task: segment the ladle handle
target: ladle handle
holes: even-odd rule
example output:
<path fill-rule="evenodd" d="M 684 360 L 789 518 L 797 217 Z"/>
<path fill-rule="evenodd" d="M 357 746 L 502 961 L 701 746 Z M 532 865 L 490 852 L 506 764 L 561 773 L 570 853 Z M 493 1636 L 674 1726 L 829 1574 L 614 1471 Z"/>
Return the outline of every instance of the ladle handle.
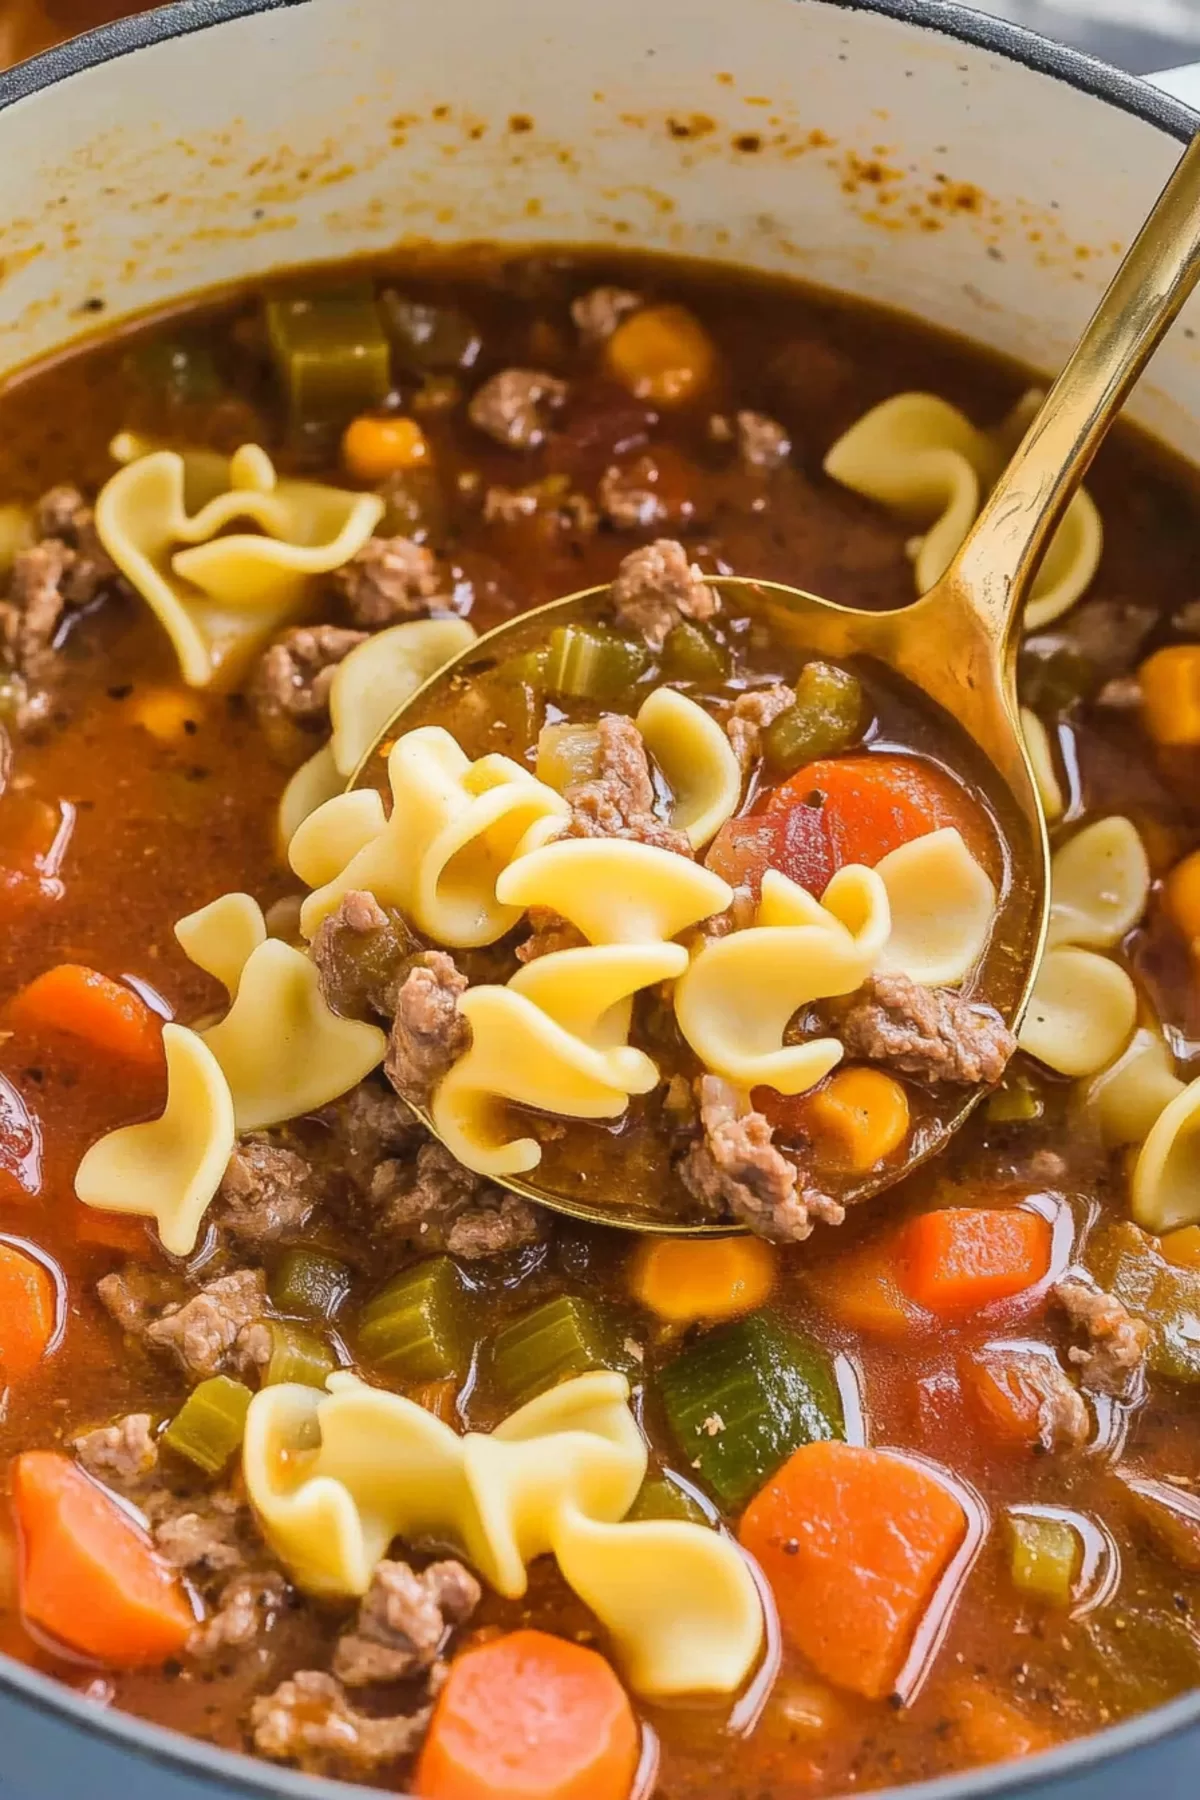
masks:
<path fill-rule="evenodd" d="M 1106 430 L 1200 277 L 1200 134 L 1189 145 L 1125 257 L 1082 336 L 937 588 L 957 590 L 958 605 L 968 602 L 993 640 L 1015 653 L 1017 621 L 1036 563 L 1074 494 Z"/>

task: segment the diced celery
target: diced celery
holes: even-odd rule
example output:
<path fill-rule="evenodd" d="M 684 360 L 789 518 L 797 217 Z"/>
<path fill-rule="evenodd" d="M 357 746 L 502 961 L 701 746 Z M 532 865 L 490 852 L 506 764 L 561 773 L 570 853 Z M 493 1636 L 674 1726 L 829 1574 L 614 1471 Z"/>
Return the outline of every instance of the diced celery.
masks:
<path fill-rule="evenodd" d="M 357 1343 L 362 1358 L 373 1366 L 411 1382 L 430 1382 L 463 1375 L 471 1352 L 466 1297 L 457 1268 L 449 1257 L 437 1256 L 421 1262 L 397 1275 L 369 1302 L 360 1315 Z"/>
<path fill-rule="evenodd" d="M 1011 1513 L 1006 1517 L 1010 1546 L 1010 1573 L 1014 1586 L 1021 1592 L 1064 1607 L 1070 1604 L 1080 1561 L 1081 1545 L 1077 1531 L 1064 1519 L 1033 1514 Z"/>
<path fill-rule="evenodd" d="M 498 1334 L 493 1345 L 492 1376 L 497 1389 L 515 1408 L 566 1379 L 595 1369 L 620 1369 L 626 1367 L 629 1359 L 622 1353 L 617 1328 L 611 1315 L 591 1300 L 563 1294 L 513 1322 Z"/>
<path fill-rule="evenodd" d="M 806 664 L 796 684 L 796 702 L 767 726 L 762 737 L 767 761 L 779 772 L 790 773 L 808 762 L 842 752 L 860 735 L 864 710 L 864 692 L 856 677 L 835 665 L 816 661 Z"/>
<path fill-rule="evenodd" d="M 729 657 L 723 648 L 700 625 L 685 620 L 671 630 L 665 640 L 662 656 L 663 673 L 670 680 L 702 682 L 720 680 L 729 672 Z"/>
<path fill-rule="evenodd" d="M 711 1331 L 680 1354 L 660 1372 L 659 1386 L 668 1425 L 682 1454 L 724 1505 L 738 1507 L 803 1443 L 845 1437 L 843 1410 L 829 1357 L 823 1349 L 789 1329 L 771 1311 L 761 1311 Z"/>
<path fill-rule="evenodd" d="M 705 1524 L 710 1523 L 704 1510 L 696 1500 L 667 1476 L 662 1474 L 647 1476 L 626 1518 L 631 1521 L 653 1521 L 658 1520 L 691 1522 Z"/>
<path fill-rule="evenodd" d="M 269 1323 L 273 1350 L 262 1378 L 264 1386 L 294 1383 L 321 1388 L 336 1365 L 336 1360 L 327 1342 L 315 1333 L 301 1326 L 282 1320 L 274 1320 Z"/>
<path fill-rule="evenodd" d="M 247 1385 L 219 1374 L 199 1383 L 163 1432 L 162 1442 L 211 1476 L 221 1472 L 242 1442 L 246 1416 L 253 1395 Z"/>
<path fill-rule="evenodd" d="M 341 425 L 361 411 L 380 405 L 391 389 L 390 350 L 370 283 L 355 283 L 340 288 L 268 299 L 265 306 L 266 326 L 274 359 L 288 394 L 293 425 L 301 427 Z"/>
<path fill-rule="evenodd" d="M 1029 1077 L 1017 1074 L 1009 1076 L 988 1098 L 985 1109 L 988 1120 L 993 1123 L 1002 1124 L 1028 1123 L 1040 1118 L 1044 1110 L 1044 1102 L 1035 1084 Z"/>
<path fill-rule="evenodd" d="M 277 1267 L 270 1283 L 270 1293 L 273 1304 L 279 1313 L 328 1320 L 334 1317 L 350 1290 L 352 1273 L 346 1264 L 326 1254 L 302 1249 L 286 1252 Z"/>
<path fill-rule="evenodd" d="M 562 793 L 572 786 L 592 780 L 600 773 L 600 734 L 597 727 L 582 724 L 552 723 L 543 726 L 538 739 L 536 773 L 538 779 Z"/>
<path fill-rule="evenodd" d="M 468 369 L 476 362 L 482 345 L 481 335 L 467 314 L 455 306 L 419 301 L 388 287 L 380 294 L 379 303 L 384 325 L 396 348 L 398 357 L 405 368 L 416 371 Z"/>
<path fill-rule="evenodd" d="M 578 624 L 557 627 L 550 633 L 544 679 L 546 687 L 552 692 L 566 697 L 599 701 L 617 698 L 626 692 L 644 670 L 649 659 L 645 647 L 594 626 Z"/>

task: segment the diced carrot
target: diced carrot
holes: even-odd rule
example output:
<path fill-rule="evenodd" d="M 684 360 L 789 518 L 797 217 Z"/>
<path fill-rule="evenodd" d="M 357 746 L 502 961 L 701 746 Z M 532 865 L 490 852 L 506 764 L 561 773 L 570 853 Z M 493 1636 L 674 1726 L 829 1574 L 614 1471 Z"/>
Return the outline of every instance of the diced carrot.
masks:
<path fill-rule="evenodd" d="M 7 1007 L 10 1023 L 34 1029 L 49 1028 L 76 1036 L 95 1048 L 150 1068 L 162 1065 L 162 1019 L 131 989 L 94 970 L 77 964 L 64 963 L 50 969 L 20 990 Z"/>
<path fill-rule="evenodd" d="M 761 1566 L 773 1590 L 785 1634 L 824 1678 L 874 1700 L 892 1691 L 917 1627 L 966 1532 L 966 1514 L 955 1494 L 930 1471 L 893 1454 L 834 1441 L 809 1444 L 798 1449 L 750 1503 L 740 1525 L 740 1541 Z"/>
<path fill-rule="evenodd" d="M 855 1173 L 865 1173 L 898 1149 L 907 1140 L 911 1118 L 904 1086 L 881 1070 L 861 1065 L 838 1069 L 827 1082 L 813 1092 L 797 1097 L 804 1103 L 799 1112 L 802 1130 L 811 1141 L 812 1153 L 819 1164 Z"/>
<path fill-rule="evenodd" d="M 1143 662 L 1138 672 L 1143 721 L 1149 736 L 1162 746 L 1186 746 L 1200 744 L 1200 644 L 1180 644 L 1159 649 Z"/>
<path fill-rule="evenodd" d="M 196 1620 L 175 1572 L 157 1555 L 140 1526 L 65 1456 L 48 1450 L 21 1453 L 13 1463 L 12 1490 L 21 1536 L 20 1600 L 23 1618 L 72 1649 L 116 1668 L 158 1663 L 180 1652 Z"/>
<path fill-rule="evenodd" d="M 678 406 L 696 397 L 711 383 L 716 361 L 716 347 L 705 329 L 690 311 L 677 304 L 640 308 L 622 321 L 608 339 L 604 350 L 608 368 L 617 381 L 637 397 L 657 405 Z"/>
<path fill-rule="evenodd" d="M 639 1761 L 639 1732 L 629 1700 L 608 1663 L 593 1649 L 534 1630 L 521 1630 L 483 1644 L 456 1658 L 442 1689 L 416 1771 L 415 1792 L 425 1800 L 628 1800 Z"/>
<path fill-rule="evenodd" d="M 628 1279 L 634 1297 L 664 1320 L 682 1323 L 731 1318 L 762 1305 L 769 1296 L 777 1275 L 777 1254 L 765 1241 L 751 1237 L 697 1239 L 647 1237 L 633 1255 Z"/>
<path fill-rule="evenodd" d="M 1049 1748 L 1054 1740 L 1048 1731 L 981 1682 L 965 1678 L 947 1694 L 944 1710 L 955 1724 L 955 1738 L 962 1750 L 965 1760 L 974 1765 L 990 1765 L 1030 1755 Z"/>
<path fill-rule="evenodd" d="M 1035 1349 L 1014 1345 L 1003 1347 L 987 1347 L 963 1353 L 957 1361 L 960 1386 L 969 1408 L 978 1418 L 990 1443 L 1030 1451 L 1042 1442 L 1048 1383 L 1041 1373 L 1044 1366 L 1043 1354 Z"/>
<path fill-rule="evenodd" d="M 48 1271 L 37 1259 L 7 1242 L 0 1242 L 0 1373 L 7 1382 L 31 1372 L 43 1358 L 54 1332 L 56 1297 L 54 1284 Z"/>
<path fill-rule="evenodd" d="M 1200 851 L 1194 851 L 1177 863 L 1166 878 L 1164 889 L 1164 901 L 1168 915 L 1188 942 L 1193 943 L 1200 939 Z"/>
<path fill-rule="evenodd" d="M 933 1325 L 932 1315 L 922 1311 L 901 1289 L 898 1278 L 898 1246 L 895 1232 L 844 1252 L 827 1262 L 814 1264 L 805 1271 L 804 1284 L 825 1313 L 837 1323 L 851 1330 L 894 1342 L 904 1339 Z"/>
<path fill-rule="evenodd" d="M 357 479 L 371 483 L 382 481 L 392 474 L 411 469 L 428 460 L 430 453 L 429 444 L 418 423 L 409 417 L 380 418 L 363 416 L 351 421 L 342 438 L 342 457 L 348 472 Z"/>
<path fill-rule="evenodd" d="M 882 857 L 906 843 L 943 827 L 957 827 L 973 855 L 994 873 L 997 851 L 995 836 L 978 803 L 958 781 L 936 765 L 914 756 L 879 753 L 828 759 L 809 764 L 767 795 L 765 809 L 768 815 L 791 808 L 820 795 L 836 869 L 853 862 L 873 867 Z"/>
<path fill-rule="evenodd" d="M 1177 1267 L 1200 1271 L 1200 1225 L 1190 1225 L 1167 1233 L 1161 1238 L 1159 1247 L 1165 1260 Z"/>
<path fill-rule="evenodd" d="M 824 810 L 797 803 L 786 810 L 751 815 L 730 820 L 716 835 L 706 855 L 706 865 L 734 887 L 747 887 L 757 901 L 764 871 L 772 867 L 820 898 L 837 868 Z"/>
<path fill-rule="evenodd" d="M 1052 1237 L 1050 1223 L 1039 1214 L 1022 1208 L 984 1210 L 950 1208 L 917 1216 L 906 1227 L 901 1248 L 900 1281 L 905 1292 L 922 1307 L 943 1317 L 966 1313 L 1021 1292 L 1043 1278 L 1049 1269 Z"/>

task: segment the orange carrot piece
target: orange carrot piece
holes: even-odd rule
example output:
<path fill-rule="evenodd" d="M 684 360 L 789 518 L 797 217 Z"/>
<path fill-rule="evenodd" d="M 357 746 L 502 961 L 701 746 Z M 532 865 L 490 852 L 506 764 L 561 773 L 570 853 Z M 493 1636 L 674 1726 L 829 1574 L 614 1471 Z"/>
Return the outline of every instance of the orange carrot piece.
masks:
<path fill-rule="evenodd" d="M 965 1679 L 952 1687 L 946 1698 L 945 1711 L 954 1722 L 954 1734 L 966 1761 L 972 1765 L 990 1765 L 1020 1758 L 1049 1748 L 1055 1740 L 1047 1730 L 980 1682 Z"/>
<path fill-rule="evenodd" d="M 992 1445 L 1030 1451 L 1042 1443 L 1048 1384 L 1044 1373 L 1045 1359 L 1040 1351 L 1019 1345 L 995 1346 L 965 1352 L 958 1359 L 959 1382 L 969 1409 L 979 1419 Z"/>
<path fill-rule="evenodd" d="M 0 1243 L 0 1372 L 7 1381 L 28 1374 L 39 1364 L 46 1352 L 55 1327 L 55 1288 L 49 1272 L 36 1258 L 7 1243 Z"/>
<path fill-rule="evenodd" d="M 63 963 L 38 976 L 15 996 L 7 1009 L 10 1023 L 34 1029 L 48 1028 L 71 1034 L 96 1048 L 150 1068 L 162 1065 L 162 1019 L 131 989 L 94 970 L 77 964 Z"/>
<path fill-rule="evenodd" d="M 608 1663 L 595 1650 L 534 1630 L 521 1630 L 483 1644 L 456 1658 L 442 1690 L 416 1771 L 415 1792 L 425 1800 L 628 1800 L 639 1759 L 639 1732 L 628 1697 Z"/>
<path fill-rule="evenodd" d="M 13 1463 L 12 1493 L 21 1535 L 20 1603 L 24 1620 L 76 1651 L 116 1668 L 159 1663 L 180 1652 L 196 1620 L 175 1572 L 158 1556 L 138 1524 L 64 1455 L 46 1450 L 20 1454 Z"/>
<path fill-rule="evenodd" d="M 1050 1223 L 1039 1214 L 1024 1209 L 992 1210 L 950 1208 L 913 1218 L 903 1234 L 900 1274 L 901 1287 L 917 1304 L 942 1317 L 965 1313 L 1021 1292 L 1043 1278 L 1049 1269 L 1052 1237 Z"/>
<path fill-rule="evenodd" d="M 635 1298 L 664 1320 L 679 1323 L 732 1318 L 766 1303 L 778 1273 L 778 1251 L 760 1239 L 748 1236 L 707 1239 L 661 1238 L 647 1237 L 632 1256 L 628 1281 Z"/>
<path fill-rule="evenodd" d="M 827 1263 L 812 1264 L 804 1273 L 804 1284 L 824 1312 L 840 1325 L 881 1339 L 899 1341 L 932 1325 L 934 1321 L 902 1291 L 897 1276 L 897 1234 L 891 1233 L 861 1246 L 849 1248 Z"/>
<path fill-rule="evenodd" d="M 751 1502 L 741 1522 L 740 1541 L 761 1566 L 773 1590 L 785 1634 L 825 1679 L 868 1698 L 879 1699 L 891 1692 L 917 1628 L 940 1578 L 964 1539 L 967 1518 L 956 1496 L 932 1473 L 893 1454 L 834 1441 L 801 1446 Z"/>
<path fill-rule="evenodd" d="M 978 803 L 960 783 L 936 765 L 915 757 L 880 753 L 827 759 L 807 765 L 770 793 L 765 806 L 768 814 L 823 796 L 822 812 L 833 847 L 836 867 L 856 862 L 872 867 L 885 855 L 916 838 L 945 827 L 957 827 L 973 855 L 994 873 L 997 855 L 995 836 Z"/>

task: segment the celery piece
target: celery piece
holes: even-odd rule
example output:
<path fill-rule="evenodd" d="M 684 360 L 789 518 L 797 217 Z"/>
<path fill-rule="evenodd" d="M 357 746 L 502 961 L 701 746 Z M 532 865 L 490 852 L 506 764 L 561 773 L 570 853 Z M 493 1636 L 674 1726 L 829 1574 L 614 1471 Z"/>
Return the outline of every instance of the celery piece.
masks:
<path fill-rule="evenodd" d="M 265 304 L 266 329 L 274 360 L 288 394 L 293 427 L 341 425 L 359 413 L 378 406 L 391 390 L 390 347 L 379 317 L 373 290 L 367 282 L 307 294 L 269 298 Z"/>
<path fill-rule="evenodd" d="M 352 1273 L 345 1263 L 322 1253 L 296 1248 L 286 1253 L 277 1267 L 270 1283 L 270 1295 L 277 1312 L 329 1321 L 335 1316 L 350 1290 Z"/>
<path fill-rule="evenodd" d="M 1064 1607 L 1070 1604 L 1079 1567 L 1081 1546 L 1077 1531 L 1064 1519 L 1033 1514 L 1009 1513 L 1006 1521 L 1009 1540 L 1011 1580 L 1020 1592 Z"/>
<path fill-rule="evenodd" d="M 162 1442 L 210 1475 L 219 1475 L 242 1442 L 246 1416 L 252 1397 L 250 1388 L 222 1374 L 200 1382 L 162 1433 Z"/>
<path fill-rule="evenodd" d="M 663 674 L 670 680 L 703 682 L 720 680 L 730 671 L 728 654 L 701 626 L 689 621 L 683 621 L 668 633 L 662 652 Z"/>
<path fill-rule="evenodd" d="M 675 1521 L 708 1524 L 710 1520 L 701 1506 L 687 1491 L 676 1484 L 667 1474 L 648 1475 L 626 1517 L 627 1521 Z"/>
<path fill-rule="evenodd" d="M 375 1367 L 413 1382 L 431 1382 L 460 1376 L 465 1372 L 471 1349 L 466 1297 L 456 1265 L 445 1255 L 421 1261 L 393 1278 L 364 1308 L 358 1321 L 357 1344 L 361 1357 Z"/>
<path fill-rule="evenodd" d="M 628 1366 L 628 1358 L 621 1353 L 619 1332 L 611 1315 L 591 1300 L 563 1294 L 510 1323 L 495 1338 L 492 1357 L 492 1378 L 498 1390 L 515 1408 L 566 1379 L 595 1369 L 622 1369 Z"/>
<path fill-rule="evenodd" d="M 321 1388 L 336 1365 L 334 1354 L 325 1340 L 305 1327 L 283 1320 L 272 1320 L 268 1326 L 272 1342 L 271 1356 L 262 1377 L 264 1386 L 292 1383 Z"/>
<path fill-rule="evenodd" d="M 796 702 L 767 726 L 762 737 L 767 760 L 778 772 L 791 773 L 808 762 L 840 753 L 860 736 L 864 710 L 864 694 L 857 677 L 834 665 L 815 660 L 804 667 L 796 684 Z"/>
<path fill-rule="evenodd" d="M 551 723 L 543 727 L 538 738 L 536 772 L 537 778 L 562 794 L 573 786 L 595 779 L 600 772 L 601 752 L 600 734 L 597 727 L 583 724 Z"/>
<path fill-rule="evenodd" d="M 497 680 L 514 685 L 526 685 L 540 689 L 546 685 L 546 673 L 549 660 L 549 652 L 544 647 L 515 655 L 497 666 L 496 673 Z"/>
<path fill-rule="evenodd" d="M 1129 1220 L 1099 1226 L 1088 1238 L 1084 1260 L 1095 1281 L 1122 1302 L 1133 1315 L 1145 1321 L 1151 1330 L 1146 1359 L 1149 1372 L 1170 1381 L 1189 1384 L 1200 1382 L 1200 1272 L 1170 1264 L 1160 1255 L 1151 1238 Z"/>
<path fill-rule="evenodd" d="M 550 634 L 547 647 L 548 654 L 544 679 L 548 690 L 565 697 L 599 701 L 617 698 L 627 691 L 647 666 L 649 658 L 645 647 L 594 626 L 579 624 L 556 627 Z"/>
<path fill-rule="evenodd" d="M 1035 1084 L 1028 1076 L 1010 1075 L 987 1099 L 985 1110 L 988 1121 L 997 1124 L 1013 1124 L 1033 1122 L 1043 1115 L 1044 1102 Z"/>
<path fill-rule="evenodd" d="M 379 304 L 383 322 L 403 367 L 419 372 L 469 369 L 475 364 L 482 346 L 482 337 L 469 316 L 458 307 L 416 300 L 388 287 L 380 295 Z"/>
<path fill-rule="evenodd" d="M 823 1349 L 792 1331 L 770 1311 L 760 1311 L 709 1332 L 668 1364 L 659 1375 L 659 1388 L 670 1432 L 683 1455 L 725 1506 L 740 1507 L 800 1444 L 845 1437 L 843 1410 L 830 1359 Z"/>

